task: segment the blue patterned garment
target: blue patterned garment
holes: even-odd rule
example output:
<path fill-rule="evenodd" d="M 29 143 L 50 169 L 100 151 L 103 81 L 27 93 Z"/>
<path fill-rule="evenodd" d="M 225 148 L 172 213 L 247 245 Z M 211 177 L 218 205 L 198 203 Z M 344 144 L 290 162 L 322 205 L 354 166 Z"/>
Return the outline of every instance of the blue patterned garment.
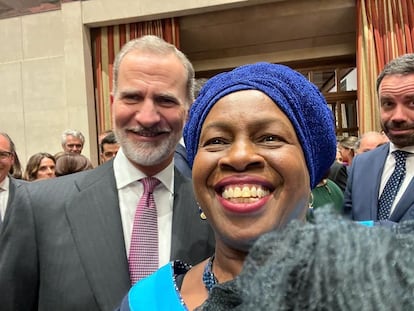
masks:
<path fill-rule="evenodd" d="M 176 282 L 176 276 L 184 274 L 192 267 L 180 261 L 174 261 L 160 268 L 150 276 L 136 283 L 130 290 L 127 296 L 123 300 L 121 305 L 118 311 L 139 311 L 143 310 L 148 311 L 189 311 L 180 295 Z"/>

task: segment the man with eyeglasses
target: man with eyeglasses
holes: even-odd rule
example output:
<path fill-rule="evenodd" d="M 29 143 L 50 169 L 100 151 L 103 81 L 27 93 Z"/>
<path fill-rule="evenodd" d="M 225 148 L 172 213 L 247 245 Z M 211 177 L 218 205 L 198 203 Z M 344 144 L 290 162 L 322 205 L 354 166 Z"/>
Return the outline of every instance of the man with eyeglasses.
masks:
<path fill-rule="evenodd" d="M 14 164 L 15 158 L 15 146 L 13 142 L 9 136 L 5 133 L 0 132 L 0 228 L 5 219 L 6 214 L 6 210 L 13 198 L 16 190 L 23 182 L 12 177 L 9 174 Z"/>

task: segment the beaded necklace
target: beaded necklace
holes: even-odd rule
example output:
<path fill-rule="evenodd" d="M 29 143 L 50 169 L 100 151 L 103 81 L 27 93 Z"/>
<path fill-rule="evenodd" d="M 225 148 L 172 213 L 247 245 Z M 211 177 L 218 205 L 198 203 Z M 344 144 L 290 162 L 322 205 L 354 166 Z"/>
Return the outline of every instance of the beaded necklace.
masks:
<path fill-rule="evenodd" d="M 203 274 L 203 282 L 209 294 L 214 285 L 218 284 L 218 281 L 214 274 L 212 270 L 212 266 L 214 258 L 214 256 L 212 256 L 208 261 L 205 266 Z"/>

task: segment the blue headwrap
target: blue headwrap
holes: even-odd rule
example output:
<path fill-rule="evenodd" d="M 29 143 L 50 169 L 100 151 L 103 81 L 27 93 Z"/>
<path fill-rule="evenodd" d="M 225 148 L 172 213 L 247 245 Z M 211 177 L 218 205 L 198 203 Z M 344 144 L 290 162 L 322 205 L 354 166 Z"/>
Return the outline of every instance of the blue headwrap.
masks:
<path fill-rule="evenodd" d="M 324 98 L 315 85 L 311 83 L 301 74 L 286 66 L 261 62 L 239 67 L 229 72 L 222 73 L 208 80 L 200 92 L 199 96 L 191 107 L 189 119 L 184 129 L 184 138 L 188 154 L 187 154 L 190 165 L 192 166 L 198 147 L 201 130 L 208 113 L 216 102 L 228 94 L 243 90 L 259 90 L 271 98 L 280 109 L 284 112 L 291 122 L 295 130 L 303 150 L 310 176 L 310 182 L 312 189 L 318 184 L 327 172 L 336 157 L 336 140 L 333 115 Z"/>

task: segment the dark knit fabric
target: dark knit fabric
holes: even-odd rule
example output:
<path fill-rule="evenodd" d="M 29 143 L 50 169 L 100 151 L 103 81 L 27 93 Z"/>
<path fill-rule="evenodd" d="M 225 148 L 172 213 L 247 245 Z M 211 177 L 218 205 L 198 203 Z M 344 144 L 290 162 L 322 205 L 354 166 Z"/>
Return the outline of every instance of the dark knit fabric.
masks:
<path fill-rule="evenodd" d="M 366 227 L 341 218 L 321 208 L 315 212 L 315 223 L 302 224 L 296 221 L 288 225 L 285 229 L 262 236 L 251 250 L 241 274 L 233 281 L 215 286 L 209 298 L 200 310 L 212 311 L 227 310 L 350 310 L 367 311 L 414 310 L 414 258 L 413 254 L 414 238 L 414 222 L 404 222 L 391 229 L 380 227 Z"/>
<path fill-rule="evenodd" d="M 239 67 L 231 71 L 220 74 L 208 80 L 190 110 L 190 116 L 184 130 L 184 137 L 189 162 L 192 167 L 198 146 L 201 130 L 203 123 L 211 109 L 217 101 L 228 94 L 243 90 L 259 90 L 268 95 L 286 115 L 292 123 L 302 147 L 310 174 L 310 183 L 312 188 L 316 186 L 333 162 L 336 154 L 336 139 L 332 112 L 328 107 L 324 98 L 315 85 L 311 83 L 301 74 L 285 66 L 263 62 Z"/>

